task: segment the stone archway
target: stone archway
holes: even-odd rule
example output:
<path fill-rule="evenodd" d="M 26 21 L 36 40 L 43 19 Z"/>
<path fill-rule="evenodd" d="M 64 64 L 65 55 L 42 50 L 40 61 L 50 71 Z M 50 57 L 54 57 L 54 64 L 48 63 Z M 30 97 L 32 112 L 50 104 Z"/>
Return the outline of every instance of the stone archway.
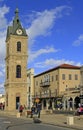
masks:
<path fill-rule="evenodd" d="M 78 108 L 79 107 L 80 99 L 78 96 L 77 97 L 76 96 L 74 100 L 75 104 L 75 108 Z"/>
<path fill-rule="evenodd" d="M 43 108 L 46 108 L 46 99 L 44 99 L 43 102 Z"/>

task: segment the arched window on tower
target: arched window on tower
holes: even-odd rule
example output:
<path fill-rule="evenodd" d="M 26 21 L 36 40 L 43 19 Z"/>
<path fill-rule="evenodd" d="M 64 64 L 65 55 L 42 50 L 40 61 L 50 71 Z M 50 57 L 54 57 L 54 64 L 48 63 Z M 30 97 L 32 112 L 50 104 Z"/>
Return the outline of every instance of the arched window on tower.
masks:
<path fill-rule="evenodd" d="M 21 42 L 19 40 L 17 43 L 17 51 L 20 52 L 21 52 Z"/>
<path fill-rule="evenodd" d="M 16 67 L 16 78 L 21 78 L 21 67 L 22 66 L 18 65 Z"/>

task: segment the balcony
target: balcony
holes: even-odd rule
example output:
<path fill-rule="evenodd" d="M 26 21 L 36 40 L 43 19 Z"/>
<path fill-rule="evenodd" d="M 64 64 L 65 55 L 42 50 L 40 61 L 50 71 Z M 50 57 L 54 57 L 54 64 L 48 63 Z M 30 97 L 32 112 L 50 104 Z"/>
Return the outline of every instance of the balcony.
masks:
<path fill-rule="evenodd" d="M 67 88 L 64 94 L 67 95 L 71 93 L 71 94 L 74 93 L 80 93 L 80 88 L 78 87 L 79 88 L 73 87 L 75 88 Z"/>
<path fill-rule="evenodd" d="M 46 82 L 41 82 L 40 85 L 40 87 L 49 87 L 50 85 L 50 81 L 44 81 Z"/>

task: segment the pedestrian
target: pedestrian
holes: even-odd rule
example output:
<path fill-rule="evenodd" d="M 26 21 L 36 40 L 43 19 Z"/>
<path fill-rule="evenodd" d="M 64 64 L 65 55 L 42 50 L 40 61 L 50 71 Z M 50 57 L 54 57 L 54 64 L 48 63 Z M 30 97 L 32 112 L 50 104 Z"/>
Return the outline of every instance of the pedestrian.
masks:
<path fill-rule="evenodd" d="M 22 105 L 21 104 L 19 108 L 20 116 L 22 116 L 23 110 L 24 109 Z"/>
<path fill-rule="evenodd" d="M 35 113 L 36 108 L 35 105 L 32 105 L 31 110 L 31 119 Z"/>
<path fill-rule="evenodd" d="M 38 118 L 40 118 L 41 107 L 41 103 L 39 102 L 37 105 L 37 109 L 36 107 L 37 110 Z"/>

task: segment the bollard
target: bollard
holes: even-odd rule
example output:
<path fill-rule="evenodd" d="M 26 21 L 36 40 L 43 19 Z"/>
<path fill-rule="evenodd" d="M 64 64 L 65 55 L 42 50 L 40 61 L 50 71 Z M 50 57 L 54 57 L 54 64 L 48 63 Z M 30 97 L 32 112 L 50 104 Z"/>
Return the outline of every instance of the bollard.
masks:
<path fill-rule="evenodd" d="M 20 113 L 18 111 L 17 116 L 17 118 L 20 118 Z"/>
<path fill-rule="evenodd" d="M 74 123 L 74 117 L 72 116 L 68 116 L 67 119 L 67 124 L 69 125 L 73 125 Z"/>

